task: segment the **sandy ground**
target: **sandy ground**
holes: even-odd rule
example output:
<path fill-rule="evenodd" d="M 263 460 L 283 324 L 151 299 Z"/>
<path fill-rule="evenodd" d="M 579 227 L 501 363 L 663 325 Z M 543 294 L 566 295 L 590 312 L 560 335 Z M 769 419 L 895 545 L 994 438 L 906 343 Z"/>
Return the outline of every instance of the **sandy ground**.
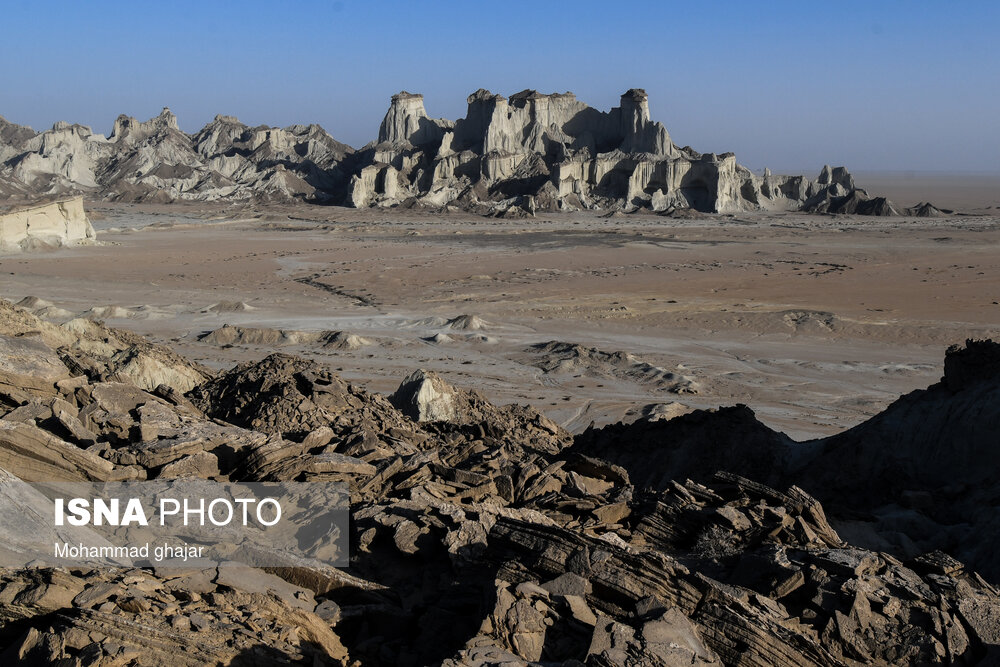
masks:
<path fill-rule="evenodd" d="M 278 350 L 317 357 L 372 390 L 389 392 L 416 367 L 435 369 L 455 384 L 481 389 L 497 402 L 529 402 L 573 430 L 657 411 L 746 403 L 768 424 L 800 439 L 829 434 L 859 423 L 899 395 L 938 380 L 945 347 L 969 337 L 1000 337 L 1000 214 L 987 209 L 943 219 L 745 214 L 684 220 L 645 214 L 605 217 L 587 213 L 548 215 L 516 220 L 484 219 L 464 215 L 301 206 L 252 210 L 200 205 L 151 206 L 90 204 L 101 245 L 0 257 L 4 299 L 38 296 L 54 306 L 43 314 L 58 321 L 83 313 L 147 334 L 213 367 L 222 368 Z M 233 345 L 198 340 L 226 324 L 287 332 L 251 332 Z M 325 344 L 293 332 L 342 331 L 362 338 Z"/>

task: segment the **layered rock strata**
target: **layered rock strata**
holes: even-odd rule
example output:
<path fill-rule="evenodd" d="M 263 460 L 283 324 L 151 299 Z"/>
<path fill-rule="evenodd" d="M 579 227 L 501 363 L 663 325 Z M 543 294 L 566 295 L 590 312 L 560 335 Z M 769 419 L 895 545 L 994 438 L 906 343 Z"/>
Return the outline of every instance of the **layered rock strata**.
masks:
<path fill-rule="evenodd" d="M 339 481 L 351 486 L 351 562 L 343 570 L 314 564 L 268 570 L 222 565 L 202 570 L 38 568 L 0 570 L 0 660 L 4 664 L 143 665 L 260 664 L 456 666 L 517 665 L 830 665 L 995 664 L 1000 657 L 1000 592 L 975 571 L 994 567 L 993 555 L 975 547 L 997 524 L 993 478 L 1000 345 L 974 341 L 948 351 L 943 383 L 907 396 L 865 425 L 822 441 L 799 444 L 765 427 L 744 407 L 613 426 L 573 436 L 528 406 L 494 406 L 477 392 L 454 387 L 433 372 L 416 371 L 388 398 L 351 385 L 317 362 L 278 353 L 215 375 L 135 336 L 92 324 L 52 325 L 0 300 L 0 501 L 22 503 L 21 480 L 126 480 L 192 478 L 241 481 Z M 157 361 L 158 376 L 130 373 L 121 364 L 120 354 Z M 17 535 L 7 531 L 4 549 L 18 550 Z M 969 559 L 967 565 L 944 553 L 956 547 Z M 882 546 L 858 545 L 874 536 L 886 537 Z"/>

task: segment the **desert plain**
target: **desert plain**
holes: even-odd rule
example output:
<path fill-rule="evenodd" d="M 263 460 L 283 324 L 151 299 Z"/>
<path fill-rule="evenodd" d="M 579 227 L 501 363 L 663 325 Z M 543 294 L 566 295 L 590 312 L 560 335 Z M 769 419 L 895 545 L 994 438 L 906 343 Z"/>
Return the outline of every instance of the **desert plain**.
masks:
<path fill-rule="evenodd" d="M 451 206 L 378 205 L 366 208 L 271 202 L 125 203 L 71 198 L 5 217 L 19 248 L 2 255 L 0 493 L 11 521 L 0 553 L 21 557 L 0 571 L 0 660 L 18 664 L 217 664 L 446 665 L 711 665 L 992 664 L 1000 656 L 996 448 L 1000 321 L 1000 201 L 988 180 L 933 181 L 940 190 L 905 179 L 879 184 L 900 202 L 947 201 L 876 216 L 826 211 L 703 213 L 690 208 L 535 211 L 529 198 L 489 216 Z M 25 505 L 26 480 L 332 481 L 350 498 L 346 567 L 294 555 L 296 567 L 247 568 L 221 561 L 205 567 L 40 567 L 31 546 L 50 531 L 42 504 Z M 856 188 L 829 201 L 890 207 Z M 51 242 L 38 229 L 73 232 L 78 243 Z M 270 540 L 250 548 L 280 553 Z M 819 183 L 828 194 L 846 186 Z"/>
<path fill-rule="evenodd" d="M 904 202 L 929 200 L 955 211 L 942 217 L 831 215 L 764 212 L 671 216 L 652 213 L 539 212 L 534 217 L 490 218 L 454 210 L 360 209 L 302 204 L 169 203 L 165 204 L 86 203 L 98 243 L 0 256 L 4 296 L 57 323 L 82 315 L 141 333 L 218 370 L 279 351 L 315 358 L 371 391 L 391 393 L 414 368 L 433 370 L 457 386 L 482 390 L 496 404 L 529 403 L 573 433 L 595 424 L 743 403 L 763 422 L 797 440 L 826 436 L 859 424 L 899 396 L 940 379 L 944 348 L 971 338 L 1000 337 L 1000 190 L 995 178 L 868 174 L 858 182 Z"/>

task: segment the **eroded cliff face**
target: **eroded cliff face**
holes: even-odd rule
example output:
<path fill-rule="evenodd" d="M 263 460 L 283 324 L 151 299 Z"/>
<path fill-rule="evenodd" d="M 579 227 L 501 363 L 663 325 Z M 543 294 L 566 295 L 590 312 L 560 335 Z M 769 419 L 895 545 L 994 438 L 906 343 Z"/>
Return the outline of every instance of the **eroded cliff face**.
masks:
<path fill-rule="evenodd" d="M 325 201 L 342 197 L 347 179 L 340 166 L 354 150 L 336 141 L 318 125 L 294 125 L 286 128 L 248 127 L 231 116 L 219 116 L 193 136 L 180 131 L 176 116 L 165 107 L 160 115 L 144 122 L 124 115 L 118 117 L 108 138 L 83 126 L 58 123 L 50 130 L 41 133 L 0 120 L 0 195 L 29 197 L 80 192 L 110 200 L 137 201 L 284 199 L 307 199 Z"/>
<path fill-rule="evenodd" d="M 231 116 L 219 116 L 194 135 L 183 133 L 170 109 L 145 122 L 120 115 L 107 139 L 84 126 L 59 123 L 42 134 L 0 119 L 0 196 L 26 197 L 81 192 L 91 197 L 129 201 L 295 199 L 356 206 L 452 206 L 487 215 L 531 215 L 537 210 L 574 210 L 583 209 L 730 212 L 753 210 L 802 210 L 818 212 L 894 215 L 902 210 L 883 198 L 874 198 L 856 187 L 846 169 L 825 167 L 817 179 L 754 173 L 738 164 L 732 154 L 703 154 L 675 145 L 664 125 L 651 119 L 646 91 L 632 88 L 621 96 L 619 105 L 604 113 L 587 105 L 570 93 L 543 94 L 527 89 L 508 98 L 480 89 L 468 97 L 466 117 L 453 121 L 428 117 L 422 95 L 402 91 L 393 97 L 376 140 L 358 151 L 336 141 L 318 125 L 294 125 L 286 128 L 248 127 Z"/>
<path fill-rule="evenodd" d="M 95 240 L 95 232 L 84 210 L 82 196 L 69 199 L 15 210 L 0 214 L 0 252 L 18 251 L 41 245 L 54 246 L 70 245 Z"/>
<path fill-rule="evenodd" d="M 663 124 L 651 120 L 646 91 L 632 88 L 622 95 L 619 106 L 605 113 L 589 107 L 571 93 L 543 94 L 528 89 L 507 98 L 481 89 L 469 96 L 467 116 L 455 122 L 428 119 L 421 96 L 405 92 L 395 95 L 380 128 L 379 139 L 362 150 L 350 187 L 350 203 L 357 207 L 411 204 L 438 206 L 452 203 L 484 213 L 523 214 L 538 210 L 621 209 L 649 208 L 655 211 L 689 208 L 713 213 L 752 210 L 811 210 L 833 212 L 890 213 L 899 212 L 890 205 L 886 208 L 855 187 L 846 169 L 826 167 L 815 181 L 798 176 L 757 175 L 737 164 L 732 154 L 701 154 L 688 147 L 677 148 Z"/>

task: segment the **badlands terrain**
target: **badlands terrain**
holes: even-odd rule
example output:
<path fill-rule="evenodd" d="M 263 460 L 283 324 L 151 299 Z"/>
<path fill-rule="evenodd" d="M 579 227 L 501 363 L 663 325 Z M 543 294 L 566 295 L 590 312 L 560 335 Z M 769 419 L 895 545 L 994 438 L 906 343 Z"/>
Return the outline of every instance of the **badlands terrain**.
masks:
<path fill-rule="evenodd" d="M 182 132 L 170 112 L 144 123 L 122 116 L 108 138 L 65 123 L 43 133 L 2 122 L 0 239 L 0 505 L 22 531 L 52 530 L 25 507 L 23 480 L 343 481 L 351 491 L 350 566 L 338 569 L 311 560 L 289 568 L 7 568 L 0 570 L 0 664 L 133 665 L 717 665 L 1000 664 L 1000 456 L 1000 269 L 1000 189 L 994 176 L 860 175 L 823 167 L 816 180 L 747 170 L 730 154 L 704 154 L 674 145 L 664 126 L 649 119 L 645 93 L 633 89 L 609 112 L 594 111 L 568 94 L 471 95 L 465 119 L 427 119 L 420 95 L 395 95 L 375 142 L 355 152 L 315 126 L 249 128 L 224 115 L 193 136 Z M 22 556 L 26 546 L 9 530 L 0 557 Z"/>
<path fill-rule="evenodd" d="M 738 403 L 749 404 L 766 423 L 800 439 L 827 435 L 859 423 L 899 395 L 940 378 L 941 353 L 949 344 L 1000 335 L 1000 259 L 997 220 L 987 213 L 947 218 L 919 218 L 750 213 L 679 218 L 651 214 L 559 213 L 524 219 L 495 219 L 463 214 L 305 206 L 87 204 L 100 244 L 0 257 L 6 296 L 55 322 L 85 316 L 143 333 L 216 370 L 278 350 L 316 358 L 375 391 L 390 391 L 414 368 L 433 370 L 456 382 L 484 390 L 496 403 L 530 403 L 572 431 L 623 419 Z"/>
<path fill-rule="evenodd" d="M 7 253 L 0 260 L 7 302 L 1 303 L 0 466 L 16 479 L 287 479 L 348 482 L 352 492 L 351 567 L 340 570 L 318 565 L 273 570 L 5 569 L 0 587 L 3 659 L 31 664 L 356 664 L 360 665 L 993 664 L 1000 650 L 1000 569 L 995 485 L 1000 347 L 964 340 L 1000 337 L 999 224 L 989 208 L 947 218 L 822 216 L 793 213 L 689 214 L 570 212 L 504 220 L 453 212 L 281 205 L 87 203 L 97 243 Z"/>

